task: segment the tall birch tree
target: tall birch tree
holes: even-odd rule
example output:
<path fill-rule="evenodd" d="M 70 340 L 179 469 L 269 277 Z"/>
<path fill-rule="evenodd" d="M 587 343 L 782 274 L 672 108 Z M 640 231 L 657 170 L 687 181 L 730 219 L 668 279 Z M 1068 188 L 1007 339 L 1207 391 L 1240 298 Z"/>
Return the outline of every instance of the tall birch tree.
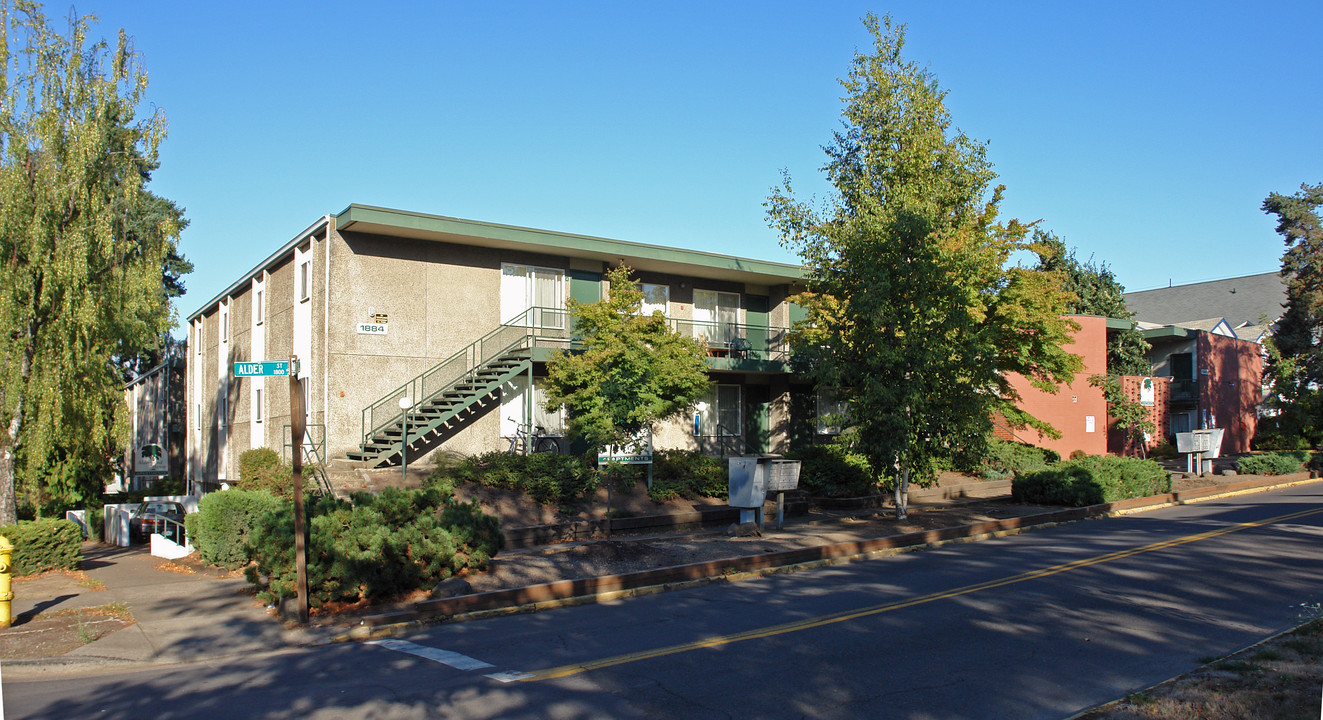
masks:
<path fill-rule="evenodd" d="M 71 17 L 64 32 L 57 30 L 33 1 L 0 0 L 0 259 L 0 422 L 0 525 L 16 518 L 16 477 L 44 478 L 61 464 L 84 458 L 112 458 L 125 436 L 126 407 L 115 359 L 133 357 L 157 346 L 173 321 L 168 298 L 181 267 L 177 247 L 183 212 L 145 189 L 167 127 L 161 112 L 140 112 L 148 78 L 122 29 L 114 45 L 87 37 L 95 17 Z M 77 476 L 55 470 L 56 477 Z"/>
<path fill-rule="evenodd" d="M 1009 374 L 1018 373 L 1049 393 L 1072 379 L 1083 363 L 1063 349 L 1075 325 L 1061 317 L 1067 302 L 1060 273 L 1035 271 L 1012 263 L 1014 253 L 1044 250 L 1026 237 L 1028 227 L 1015 220 L 997 221 L 1001 192 L 983 146 L 954 128 L 944 104 L 945 95 L 931 74 L 903 56 L 904 26 L 870 14 L 863 20 L 874 41 L 870 52 L 856 53 L 848 76 L 840 81 L 845 92 L 842 127 L 826 147 L 825 173 L 835 192 L 820 206 L 797 199 L 788 176 L 766 201 L 769 223 L 806 263 L 808 291 L 797 299 L 809 309 L 809 318 L 794 335 L 814 379 L 850 403 L 859 448 L 879 470 L 890 468 L 895 477 L 898 515 L 905 517 L 909 481 L 930 479 L 940 458 L 982 451 L 995 412 L 1013 423 L 1056 435 L 1054 428 L 1018 409 Z"/>

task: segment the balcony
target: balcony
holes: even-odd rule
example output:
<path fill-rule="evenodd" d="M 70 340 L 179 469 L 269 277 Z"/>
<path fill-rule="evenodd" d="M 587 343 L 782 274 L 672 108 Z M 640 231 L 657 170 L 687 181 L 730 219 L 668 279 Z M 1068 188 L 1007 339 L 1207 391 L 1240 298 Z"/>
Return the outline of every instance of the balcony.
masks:
<path fill-rule="evenodd" d="M 668 318 L 672 328 L 683 335 L 695 338 L 707 347 L 708 364 L 714 369 L 761 372 L 787 372 L 791 354 L 787 328 L 739 323 L 724 323 Z"/>
<path fill-rule="evenodd" d="M 1191 406 L 1197 404 L 1198 398 L 1198 383 L 1194 380 L 1172 380 L 1170 387 L 1170 392 L 1169 403 L 1173 406 Z"/>

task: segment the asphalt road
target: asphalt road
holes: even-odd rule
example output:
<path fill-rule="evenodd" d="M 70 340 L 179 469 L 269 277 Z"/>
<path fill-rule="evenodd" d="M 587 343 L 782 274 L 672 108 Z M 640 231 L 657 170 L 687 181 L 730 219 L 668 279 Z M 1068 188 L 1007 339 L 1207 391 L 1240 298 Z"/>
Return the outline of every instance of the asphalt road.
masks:
<path fill-rule="evenodd" d="M 4 710 L 7 718 L 230 718 L 241 717 L 382 718 L 779 717 L 846 718 L 1059 718 L 1151 685 L 1299 623 L 1308 606 L 1323 601 L 1323 485 L 1312 485 L 1051 528 L 997 540 L 956 545 L 850 565 L 596 605 L 437 627 L 399 641 L 342 645 L 98 675 L 3 682 Z"/>

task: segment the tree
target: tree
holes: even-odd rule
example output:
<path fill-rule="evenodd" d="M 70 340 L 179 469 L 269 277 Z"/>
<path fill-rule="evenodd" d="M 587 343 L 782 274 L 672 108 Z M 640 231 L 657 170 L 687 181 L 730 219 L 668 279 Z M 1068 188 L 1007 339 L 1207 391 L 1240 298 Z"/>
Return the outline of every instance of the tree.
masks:
<path fill-rule="evenodd" d="M 672 330 L 661 314 L 641 315 L 643 296 L 628 267 L 620 266 L 608 271 L 609 296 L 595 303 L 581 303 L 571 298 L 567 303 L 579 349 L 558 354 L 547 363 L 546 406 L 551 411 L 564 405 L 568 414 L 568 431 L 571 437 L 585 439 L 591 446 L 626 445 L 663 420 L 677 416 L 691 406 L 710 386 L 705 364 L 706 350 L 698 341 Z"/>
<path fill-rule="evenodd" d="M 1150 375 L 1153 369 L 1145 356 L 1151 346 L 1133 323 L 1134 316 L 1124 301 L 1124 288 L 1116 279 L 1109 266 L 1104 262 L 1095 263 L 1093 258 L 1083 262 L 1077 259 L 1074 249 L 1067 250 L 1065 243 L 1052 233 L 1035 228 L 1034 240 L 1048 251 L 1040 259 L 1037 269 L 1045 271 L 1060 271 L 1064 277 L 1063 290 L 1074 297 L 1067 302 L 1067 313 L 1092 315 L 1132 321 L 1130 328 L 1110 333 L 1107 348 L 1108 375 Z"/>
<path fill-rule="evenodd" d="M 123 30 L 114 46 L 87 39 L 93 16 L 73 17 L 64 35 L 54 29 L 35 2 L 0 0 L 0 95 L 0 336 L 0 414 L 5 430 L 0 437 L 0 525 L 16 518 L 16 474 L 30 483 L 55 482 L 37 489 L 76 498 L 103 479 L 85 472 L 103 473 L 125 436 L 127 411 L 120 388 L 123 377 L 115 362 L 155 349 L 173 321 L 167 295 L 187 265 L 176 250 L 182 211 L 146 190 L 166 127 L 160 111 L 138 116 L 148 80 Z"/>
<path fill-rule="evenodd" d="M 1016 372 L 1047 392 L 1055 392 L 1058 384 L 1070 381 L 1083 363 L 1063 349 L 1075 325 L 1062 317 L 1067 301 L 1060 272 L 1033 270 L 1010 264 L 1016 251 L 1045 252 L 1042 246 L 1026 240 L 1028 228 L 1017 221 L 996 222 L 1002 188 L 989 189 L 995 175 L 982 146 L 953 128 L 936 79 L 902 54 L 905 27 L 870 14 L 863 21 L 875 40 L 871 54 L 856 54 L 848 77 L 840 82 L 846 91 L 843 125 L 827 148 L 826 174 L 835 191 L 821 211 L 795 199 L 788 175 L 767 201 L 769 222 L 804 260 L 809 292 L 796 299 L 809 310 L 809 322 L 795 332 L 797 351 L 808 357 L 808 374 L 849 402 L 857 433 L 856 446 L 876 468 L 895 472 L 898 515 L 905 517 L 909 479 L 931 479 L 937 459 L 984 450 L 994 412 L 1003 414 L 1013 425 L 1060 436 L 1051 426 L 1018 409 L 1008 375 Z"/>
<path fill-rule="evenodd" d="M 1281 259 L 1281 276 L 1287 280 L 1287 304 L 1267 344 L 1269 359 L 1265 373 L 1272 387 L 1268 404 L 1276 410 L 1276 430 L 1283 440 L 1314 445 L 1323 433 L 1323 407 L 1317 389 L 1323 382 L 1323 347 L 1319 344 L 1323 335 L 1323 224 L 1318 211 L 1323 204 L 1323 183 L 1314 185 L 1303 184 L 1295 195 L 1270 194 L 1263 202 L 1262 211 L 1278 218 L 1277 231 L 1282 237 L 1287 248 Z"/>
<path fill-rule="evenodd" d="M 1092 386 L 1102 388 L 1109 415 L 1116 420 L 1116 426 L 1124 431 L 1129 439 L 1139 442 L 1142 457 L 1147 455 L 1142 441 L 1146 434 L 1151 435 L 1156 432 L 1156 424 L 1152 421 L 1149 409 L 1140 402 L 1130 399 L 1125 393 L 1119 375 L 1115 374 L 1096 374 L 1089 377 L 1088 381 Z"/>

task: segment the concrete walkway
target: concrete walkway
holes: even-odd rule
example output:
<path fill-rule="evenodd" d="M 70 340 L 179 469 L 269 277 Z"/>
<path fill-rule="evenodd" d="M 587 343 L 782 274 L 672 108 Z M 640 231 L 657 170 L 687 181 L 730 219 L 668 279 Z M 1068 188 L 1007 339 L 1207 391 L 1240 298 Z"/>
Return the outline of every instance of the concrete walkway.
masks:
<path fill-rule="evenodd" d="M 104 585 L 104 590 L 82 586 L 67 576 L 54 574 L 29 581 L 17 581 L 12 609 L 16 620 L 42 612 L 124 603 L 137 623 L 55 658 L 11 659 L 3 661 L 5 672 L 124 663 L 180 663 L 243 654 L 259 653 L 318 642 L 317 630 L 287 629 L 243 589 L 248 585 L 242 577 L 219 578 L 201 574 L 185 574 L 156 568 L 163 559 L 151 556 L 144 545 L 125 548 L 85 542 L 83 568 L 90 577 Z"/>

